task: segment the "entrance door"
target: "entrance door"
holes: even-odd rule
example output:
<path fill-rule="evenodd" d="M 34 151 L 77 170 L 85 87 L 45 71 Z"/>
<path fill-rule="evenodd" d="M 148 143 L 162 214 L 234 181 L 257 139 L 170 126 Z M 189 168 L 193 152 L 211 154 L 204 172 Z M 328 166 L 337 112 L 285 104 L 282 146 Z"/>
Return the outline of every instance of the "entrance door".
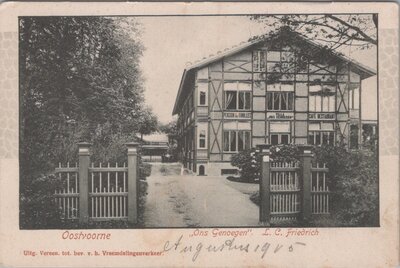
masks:
<path fill-rule="evenodd" d="M 204 165 L 200 165 L 199 168 L 199 174 L 200 176 L 204 176 L 205 174 L 205 169 Z"/>

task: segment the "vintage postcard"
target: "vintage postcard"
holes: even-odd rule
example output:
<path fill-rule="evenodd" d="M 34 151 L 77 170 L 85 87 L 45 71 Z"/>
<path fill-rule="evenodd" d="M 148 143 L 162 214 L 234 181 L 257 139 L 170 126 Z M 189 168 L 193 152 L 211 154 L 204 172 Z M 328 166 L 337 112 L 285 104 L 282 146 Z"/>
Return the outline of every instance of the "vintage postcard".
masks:
<path fill-rule="evenodd" d="M 399 265 L 399 87 L 398 5 L 391 3 L 311 3 L 243 2 L 199 3 L 79 3 L 9 2 L 0 6 L 0 266 L 9 267 L 352 267 L 395 267 Z"/>

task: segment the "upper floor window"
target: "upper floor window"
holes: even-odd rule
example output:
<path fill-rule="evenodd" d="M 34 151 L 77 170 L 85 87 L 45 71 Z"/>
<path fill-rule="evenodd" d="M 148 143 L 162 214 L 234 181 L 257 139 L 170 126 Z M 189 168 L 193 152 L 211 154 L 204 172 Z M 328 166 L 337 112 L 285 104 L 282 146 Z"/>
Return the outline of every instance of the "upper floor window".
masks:
<path fill-rule="evenodd" d="M 225 98 L 225 109 L 230 110 L 250 110 L 251 106 L 251 84 L 247 83 L 239 82 L 226 82 L 225 84 L 224 82 Z"/>
<path fill-rule="evenodd" d="M 226 91 L 225 94 L 225 108 L 228 110 L 249 110 L 250 108 L 251 95 L 250 92 L 227 91 Z"/>
<path fill-rule="evenodd" d="M 319 84 L 315 85 L 310 85 L 309 88 L 309 111 L 314 112 L 334 112 L 335 110 L 335 98 L 336 92 L 335 87 L 331 85 L 326 85 Z"/>
<path fill-rule="evenodd" d="M 294 93 L 292 92 L 267 92 L 267 109 L 269 110 L 284 111 L 292 111 L 293 109 Z"/>
<path fill-rule="evenodd" d="M 200 130 L 199 137 L 199 148 L 206 148 L 206 131 L 204 130 Z"/>
<path fill-rule="evenodd" d="M 199 105 L 206 105 L 206 92 L 202 91 L 200 91 L 199 94 L 200 94 L 199 99 Z"/>
<path fill-rule="evenodd" d="M 293 106 L 294 100 L 294 84 L 289 82 L 290 83 L 278 83 L 268 84 L 267 87 L 267 110 L 284 111 L 291 111 L 295 108 Z"/>
<path fill-rule="evenodd" d="M 256 72 L 265 72 L 266 70 L 266 52 L 262 50 L 258 50 L 253 52 L 253 71 Z"/>
<path fill-rule="evenodd" d="M 199 94 L 198 99 L 199 97 L 198 105 L 203 106 L 207 105 L 207 98 L 208 84 L 206 83 L 198 83 L 198 90 Z"/>

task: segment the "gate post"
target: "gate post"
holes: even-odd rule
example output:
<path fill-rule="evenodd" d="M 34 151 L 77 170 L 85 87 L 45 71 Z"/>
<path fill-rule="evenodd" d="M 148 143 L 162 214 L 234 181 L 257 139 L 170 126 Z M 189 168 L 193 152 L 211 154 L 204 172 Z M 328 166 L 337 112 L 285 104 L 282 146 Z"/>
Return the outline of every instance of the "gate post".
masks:
<path fill-rule="evenodd" d="M 86 142 L 79 142 L 78 145 L 79 167 L 79 206 L 79 222 L 84 223 L 88 222 L 89 218 L 88 208 L 89 194 L 88 177 L 90 161 L 90 150 L 91 144 Z"/>
<path fill-rule="evenodd" d="M 301 218 L 304 223 L 308 223 L 311 217 L 312 208 L 311 199 L 311 182 L 312 170 L 311 172 L 312 164 L 312 159 L 313 155 L 311 151 L 312 146 L 307 145 L 303 145 L 298 147 L 302 150 L 302 156 L 301 154 L 302 162 L 302 179 L 303 183 L 302 188 L 302 207 Z"/>
<path fill-rule="evenodd" d="M 138 209 L 138 204 L 137 200 L 138 196 L 137 194 L 138 188 L 138 154 L 137 150 L 139 144 L 135 142 L 131 142 L 126 144 L 127 148 L 127 155 L 128 159 L 127 163 L 128 169 L 128 203 L 128 222 L 136 224 L 138 219 L 137 211 Z"/>
<path fill-rule="evenodd" d="M 259 193 L 260 191 L 260 222 L 265 223 L 268 227 L 270 224 L 270 149 L 271 145 L 267 144 L 262 145 L 257 146 L 261 156 L 261 169 L 260 188 Z"/>

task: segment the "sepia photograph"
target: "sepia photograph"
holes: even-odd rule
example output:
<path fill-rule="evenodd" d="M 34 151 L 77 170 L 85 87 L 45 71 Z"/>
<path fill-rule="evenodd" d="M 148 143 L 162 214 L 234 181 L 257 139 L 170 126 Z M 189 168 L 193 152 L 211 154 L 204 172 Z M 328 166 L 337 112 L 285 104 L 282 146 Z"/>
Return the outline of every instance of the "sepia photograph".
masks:
<path fill-rule="evenodd" d="M 76 229 L 150 229 L 173 228 L 200 228 L 331 227 L 377 227 L 381 226 L 379 196 L 378 13 L 304 13 L 298 14 L 151 15 L 121 16 L 18 16 L 19 121 L 19 230 Z"/>

